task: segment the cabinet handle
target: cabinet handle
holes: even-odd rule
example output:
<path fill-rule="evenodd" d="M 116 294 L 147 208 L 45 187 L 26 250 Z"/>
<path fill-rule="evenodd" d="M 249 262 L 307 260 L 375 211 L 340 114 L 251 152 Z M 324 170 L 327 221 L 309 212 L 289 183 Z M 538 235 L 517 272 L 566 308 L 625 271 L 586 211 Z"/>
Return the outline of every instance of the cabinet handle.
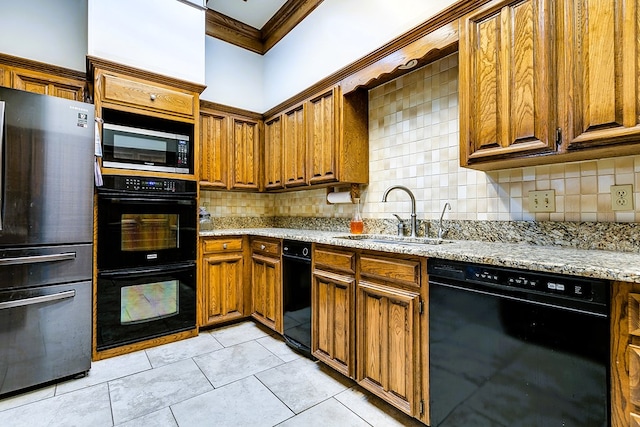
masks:
<path fill-rule="evenodd" d="M 150 94 L 150 99 L 151 101 L 155 101 L 157 97 L 157 95 L 153 93 Z"/>
<path fill-rule="evenodd" d="M 224 243 L 223 245 L 223 249 L 227 249 L 227 243 Z"/>
<path fill-rule="evenodd" d="M 266 246 L 265 245 L 261 245 L 260 249 L 261 247 L 261 250 L 265 250 L 266 248 Z"/>

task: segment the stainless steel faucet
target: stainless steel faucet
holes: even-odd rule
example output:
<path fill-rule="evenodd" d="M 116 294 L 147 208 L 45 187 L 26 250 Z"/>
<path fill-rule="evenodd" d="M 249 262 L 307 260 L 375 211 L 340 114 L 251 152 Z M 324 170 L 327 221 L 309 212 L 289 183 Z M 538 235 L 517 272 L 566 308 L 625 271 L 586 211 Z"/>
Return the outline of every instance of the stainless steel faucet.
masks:
<path fill-rule="evenodd" d="M 410 196 L 412 205 L 411 222 L 411 237 L 417 237 L 417 224 L 416 207 L 415 198 L 411 190 L 404 186 L 396 185 L 388 188 L 384 193 L 382 200 L 382 202 L 387 202 L 387 197 L 390 192 L 395 189 L 399 189 L 404 191 Z"/>
<path fill-rule="evenodd" d="M 446 202 L 444 206 L 439 220 L 438 231 L 438 239 L 442 239 L 446 233 L 446 231 L 448 231 L 443 228 L 443 217 L 447 208 L 451 211 L 451 206 L 449 202 Z"/>

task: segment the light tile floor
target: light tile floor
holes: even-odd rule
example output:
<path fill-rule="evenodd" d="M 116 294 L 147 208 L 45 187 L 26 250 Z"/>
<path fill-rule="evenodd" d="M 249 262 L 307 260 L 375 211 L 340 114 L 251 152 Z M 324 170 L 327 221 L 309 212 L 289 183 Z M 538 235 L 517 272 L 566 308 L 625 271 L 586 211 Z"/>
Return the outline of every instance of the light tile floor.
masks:
<path fill-rule="evenodd" d="M 424 426 L 417 421 L 407 416 L 359 387 L 353 382 L 320 363 L 301 356 L 286 346 L 280 337 L 249 321 L 199 333 L 197 337 L 93 363 L 88 376 L 63 382 L 0 400 L 0 426 L 20 427 L 61 426 L 183 427 L 202 426 L 386 426 Z"/>

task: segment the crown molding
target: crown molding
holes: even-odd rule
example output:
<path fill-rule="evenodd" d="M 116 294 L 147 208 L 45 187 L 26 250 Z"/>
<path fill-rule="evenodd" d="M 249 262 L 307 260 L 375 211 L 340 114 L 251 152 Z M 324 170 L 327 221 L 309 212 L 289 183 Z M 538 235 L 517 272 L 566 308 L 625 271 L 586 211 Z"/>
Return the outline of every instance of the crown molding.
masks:
<path fill-rule="evenodd" d="M 324 0 L 288 0 L 260 30 L 218 12 L 208 9 L 206 15 L 205 34 L 259 54 L 263 55 L 282 39 L 319 5 Z"/>

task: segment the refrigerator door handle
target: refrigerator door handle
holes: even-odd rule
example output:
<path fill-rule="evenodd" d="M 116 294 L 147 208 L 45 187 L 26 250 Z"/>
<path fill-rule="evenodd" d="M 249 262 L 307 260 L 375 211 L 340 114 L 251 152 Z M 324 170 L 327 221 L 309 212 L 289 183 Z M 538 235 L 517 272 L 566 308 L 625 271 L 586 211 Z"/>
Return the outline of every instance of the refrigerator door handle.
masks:
<path fill-rule="evenodd" d="M 39 263 L 52 262 L 72 260 L 76 259 L 76 252 L 68 252 L 70 253 L 65 253 L 42 255 L 38 255 L 19 257 L 4 258 L 0 258 L 0 266 L 14 265 L 27 264 Z"/>
<path fill-rule="evenodd" d="M 3 160 L 4 146 L 4 135 L 5 131 L 4 127 L 5 113 L 5 102 L 0 100 L 0 231 L 3 230 L 4 220 L 3 198 L 4 194 L 4 164 Z"/>
<path fill-rule="evenodd" d="M 0 310 L 5 309 L 16 308 L 21 307 L 48 302 L 61 300 L 75 297 L 75 290 L 69 290 L 62 292 L 58 293 L 49 295 L 45 295 L 15 300 L 3 302 L 0 302 Z"/>

